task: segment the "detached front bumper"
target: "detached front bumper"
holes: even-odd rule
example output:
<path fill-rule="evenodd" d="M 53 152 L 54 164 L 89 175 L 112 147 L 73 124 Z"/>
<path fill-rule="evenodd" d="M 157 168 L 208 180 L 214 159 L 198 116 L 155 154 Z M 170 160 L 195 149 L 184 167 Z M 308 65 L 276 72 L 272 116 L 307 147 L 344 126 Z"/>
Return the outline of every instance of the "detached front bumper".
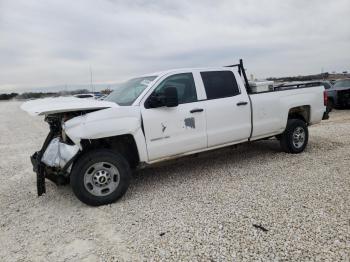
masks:
<path fill-rule="evenodd" d="M 30 157 L 33 168 L 33 170 L 36 174 L 37 178 L 37 189 L 38 197 L 47 192 L 46 191 L 45 178 L 53 182 L 57 185 L 63 185 L 68 183 L 68 182 L 67 178 L 61 175 L 59 175 L 47 172 L 47 170 L 48 166 L 47 166 L 39 160 L 40 152 L 41 151 L 37 151 Z"/>
<path fill-rule="evenodd" d="M 40 160 L 38 160 L 39 151 L 38 151 L 34 153 L 30 158 L 33 168 L 33 171 L 36 172 L 39 170 Z"/>
<path fill-rule="evenodd" d="M 79 149 L 75 146 L 65 144 L 58 141 L 58 138 L 54 138 L 53 132 L 50 131 L 40 151 L 35 152 L 30 158 L 33 167 L 33 171 L 36 173 L 37 181 L 37 192 L 39 197 L 46 192 L 45 179 L 46 178 L 53 182 L 57 185 L 62 185 L 67 184 L 69 180 L 68 176 L 64 175 L 71 166 L 73 162 L 79 154 L 78 153 Z"/>

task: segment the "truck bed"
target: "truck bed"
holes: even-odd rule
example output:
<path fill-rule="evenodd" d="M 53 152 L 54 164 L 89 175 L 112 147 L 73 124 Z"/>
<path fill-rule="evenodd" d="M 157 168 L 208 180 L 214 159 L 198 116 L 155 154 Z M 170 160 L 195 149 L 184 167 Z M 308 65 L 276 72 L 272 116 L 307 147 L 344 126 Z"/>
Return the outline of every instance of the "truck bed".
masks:
<path fill-rule="evenodd" d="M 323 98 L 324 86 L 307 86 L 285 86 L 282 88 L 275 89 L 274 91 L 268 91 L 260 93 L 251 93 L 250 95 L 252 111 L 252 121 L 253 129 L 251 139 L 253 140 L 283 132 L 287 122 L 288 114 L 287 114 L 291 108 L 307 107 L 309 111 L 309 117 L 306 119 L 309 125 L 318 123 L 322 120 L 323 114 L 325 111 L 325 107 L 323 103 Z M 310 108 L 317 109 L 315 110 L 310 110 Z"/>

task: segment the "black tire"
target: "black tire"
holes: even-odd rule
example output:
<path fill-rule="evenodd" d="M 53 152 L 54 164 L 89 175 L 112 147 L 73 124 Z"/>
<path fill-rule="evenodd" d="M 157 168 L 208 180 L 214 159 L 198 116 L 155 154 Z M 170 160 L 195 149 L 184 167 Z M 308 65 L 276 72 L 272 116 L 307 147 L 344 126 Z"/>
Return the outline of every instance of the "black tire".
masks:
<path fill-rule="evenodd" d="M 88 205 L 94 206 L 98 206 L 113 203 L 115 202 L 125 194 L 129 186 L 131 174 L 130 168 L 128 163 L 124 157 L 118 153 L 107 149 L 99 149 L 97 150 L 89 151 L 80 157 L 74 165 L 70 178 L 70 183 L 74 193 L 79 200 Z M 102 187 L 93 184 L 100 183 L 92 180 L 95 179 L 98 172 L 111 173 L 113 177 L 108 177 L 109 182 L 106 182 L 106 175 L 103 180 L 107 183 L 106 188 L 112 180 L 113 186 L 113 190 L 108 188 L 107 193 L 101 193 L 104 189 L 100 189 L 99 196 L 97 192 L 91 193 L 87 188 L 93 189 L 97 191 Z M 102 170 L 98 170 L 93 165 L 103 165 L 99 168 Z M 85 182 L 89 180 L 88 176 L 91 176 L 91 182 Z M 106 165 L 107 170 L 103 170 Z M 114 171 L 116 167 L 118 172 Z M 97 179 L 101 177 L 97 177 Z M 119 174 L 112 174 L 117 173 Z"/>
<path fill-rule="evenodd" d="M 280 143 L 281 147 L 284 152 L 289 153 L 295 154 L 303 152 L 307 145 L 308 141 L 308 129 L 307 125 L 303 120 L 297 119 L 289 119 L 287 123 L 287 126 L 285 130 L 281 135 Z M 302 130 L 304 135 L 304 139 L 301 139 L 302 135 L 297 136 L 294 141 L 294 136 L 292 135 L 297 135 L 299 130 L 301 131 Z"/>

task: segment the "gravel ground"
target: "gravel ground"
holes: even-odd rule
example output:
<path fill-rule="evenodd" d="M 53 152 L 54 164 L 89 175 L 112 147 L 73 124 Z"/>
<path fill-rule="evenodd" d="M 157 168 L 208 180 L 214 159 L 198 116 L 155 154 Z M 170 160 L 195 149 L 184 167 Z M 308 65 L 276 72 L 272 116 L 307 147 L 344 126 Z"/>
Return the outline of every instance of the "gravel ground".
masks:
<path fill-rule="evenodd" d="M 297 155 L 281 153 L 276 140 L 262 141 L 204 154 L 196 157 L 140 171 L 134 176 L 131 186 L 125 197 L 115 204 L 96 208 L 86 206 L 75 198 L 69 186 L 59 187 L 47 182 L 47 195 L 37 198 L 35 176 L 32 171 L 29 156 L 40 147 L 48 131 L 46 124 L 39 118 L 30 117 L 19 109 L 20 102 L 0 102 L 0 261 L 84 261 L 195 260 L 213 261 L 242 260 L 283 260 L 350 261 L 350 112 L 345 110 L 332 112 L 330 120 L 310 128 L 310 138 L 309 145 L 304 153 Z"/>

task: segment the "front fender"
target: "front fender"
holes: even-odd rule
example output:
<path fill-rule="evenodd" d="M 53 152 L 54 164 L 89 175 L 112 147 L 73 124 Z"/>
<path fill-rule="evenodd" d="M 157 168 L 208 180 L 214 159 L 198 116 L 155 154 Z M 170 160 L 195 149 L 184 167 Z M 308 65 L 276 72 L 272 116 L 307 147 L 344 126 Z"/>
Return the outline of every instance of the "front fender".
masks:
<path fill-rule="evenodd" d="M 90 113 L 82 116 L 76 117 L 65 122 L 63 128 L 65 132 L 72 141 L 82 149 L 80 141 L 83 139 L 95 139 L 118 136 L 120 135 L 131 134 L 134 138 L 138 149 L 140 160 L 145 162 L 147 159 L 147 154 L 145 140 L 141 128 L 141 115 L 138 107 L 121 107 L 117 108 L 111 108 Z"/>

